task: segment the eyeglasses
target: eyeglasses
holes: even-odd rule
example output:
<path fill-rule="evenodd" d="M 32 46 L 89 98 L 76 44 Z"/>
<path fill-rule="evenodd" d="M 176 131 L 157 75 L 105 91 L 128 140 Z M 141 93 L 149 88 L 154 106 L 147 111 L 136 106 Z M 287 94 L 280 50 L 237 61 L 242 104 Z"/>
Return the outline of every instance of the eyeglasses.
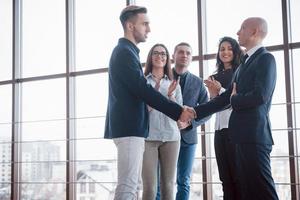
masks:
<path fill-rule="evenodd" d="M 167 56 L 166 52 L 153 51 L 152 55 L 155 56 L 157 56 L 158 58 L 159 54 L 162 58 L 165 58 Z"/>

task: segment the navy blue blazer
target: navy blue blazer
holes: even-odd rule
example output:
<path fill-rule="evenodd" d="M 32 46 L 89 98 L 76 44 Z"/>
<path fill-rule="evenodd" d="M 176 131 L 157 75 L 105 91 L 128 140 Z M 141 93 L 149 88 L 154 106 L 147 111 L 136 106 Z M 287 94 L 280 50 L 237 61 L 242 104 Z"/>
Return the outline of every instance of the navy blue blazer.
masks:
<path fill-rule="evenodd" d="M 109 91 L 107 111 L 106 117 L 104 138 L 114 138 L 130 136 L 144 137 L 148 137 L 149 122 L 147 104 L 169 116 L 171 118 L 177 121 L 181 115 L 182 107 L 166 98 L 154 89 L 151 85 L 147 84 L 147 80 L 145 79 L 139 57 L 139 50 L 135 44 L 124 38 L 121 38 L 112 53 L 109 65 Z"/>
<path fill-rule="evenodd" d="M 208 101 L 208 96 L 207 91 L 203 83 L 202 79 L 189 72 L 187 72 L 184 89 L 182 94 L 183 100 L 183 105 L 186 105 L 192 107 L 205 103 Z M 191 126 L 187 127 L 187 128 L 180 131 L 181 133 L 181 138 L 185 143 L 190 144 L 194 144 L 198 143 L 197 130 L 197 126 L 201 125 L 207 121 L 210 117 L 210 116 L 200 120 L 192 120 L 192 122 Z"/>
<path fill-rule="evenodd" d="M 229 122 L 230 137 L 234 143 L 273 144 L 269 117 L 269 113 L 272 97 L 276 82 L 276 64 L 274 56 L 267 51 L 264 47 L 261 47 L 249 58 L 247 62 L 239 67 L 234 75 L 233 82 L 236 82 L 237 86 L 237 95 L 235 95 L 230 99 L 232 91 L 232 85 L 223 93 L 205 104 L 195 107 L 198 118 L 202 118 L 210 114 L 217 112 L 221 110 L 230 104 L 233 110 L 232 111 Z"/>

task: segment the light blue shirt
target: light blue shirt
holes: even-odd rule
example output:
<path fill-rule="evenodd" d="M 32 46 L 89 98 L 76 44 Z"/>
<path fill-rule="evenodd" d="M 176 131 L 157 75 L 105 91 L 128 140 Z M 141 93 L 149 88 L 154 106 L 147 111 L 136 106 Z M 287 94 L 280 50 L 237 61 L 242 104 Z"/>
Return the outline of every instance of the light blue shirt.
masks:
<path fill-rule="evenodd" d="M 176 141 L 180 140 L 180 132 L 176 121 L 175 121 L 164 114 L 152 108 L 150 112 L 149 110 L 149 136 L 145 139 L 148 141 Z M 168 98 L 168 88 L 172 81 L 165 75 L 160 81 L 160 86 L 158 91 L 164 96 Z M 174 92 L 173 96 L 178 104 L 182 105 L 183 102 L 182 97 L 181 89 L 179 84 L 178 84 Z M 155 81 L 152 74 L 150 73 L 146 78 L 148 83 L 152 85 L 152 87 L 155 87 L 156 82 Z"/>

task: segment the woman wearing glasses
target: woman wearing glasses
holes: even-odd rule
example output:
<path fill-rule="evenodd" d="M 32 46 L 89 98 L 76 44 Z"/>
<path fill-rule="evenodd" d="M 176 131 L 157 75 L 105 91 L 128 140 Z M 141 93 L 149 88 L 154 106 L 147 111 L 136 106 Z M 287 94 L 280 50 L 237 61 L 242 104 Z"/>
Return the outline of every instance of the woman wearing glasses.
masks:
<path fill-rule="evenodd" d="M 176 122 L 162 113 L 150 107 L 149 108 L 149 135 L 145 143 L 145 150 L 143 160 L 142 176 L 143 182 L 143 200 L 154 200 L 156 196 L 157 183 L 160 182 L 161 197 L 165 200 L 173 200 L 174 198 L 173 192 L 175 175 L 180 142 L 180 132 Z M 173 81 L 173 77 L 172 73 L 169 53 L 164 44 L 155 44 L 150 50 L 147 59 L 144 73 L 148 82 L 149 83 L 162 94 L 172 100 L 182 105 L 182 98 L 180 86 L 177 81 Z M 159 164 L 159 173 L 157 173 L 158 166 Z M 160 181 L 157 180 L 160 176 Z"/>

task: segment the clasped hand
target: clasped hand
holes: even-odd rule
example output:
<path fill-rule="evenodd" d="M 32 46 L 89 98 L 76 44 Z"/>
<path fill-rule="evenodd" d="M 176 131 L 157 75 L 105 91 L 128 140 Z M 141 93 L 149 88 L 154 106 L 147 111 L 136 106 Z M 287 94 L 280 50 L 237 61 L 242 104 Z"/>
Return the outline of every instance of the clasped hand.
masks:
<path fill-rule="evenodd" d="M 191 120 L 195 119 L 197 115 L 196 114 L 195 110 L 191 107 L 185 106 L 183 106 L 183 110 L 178 121 L 178 125 L 180 129 L 183 129 L 186 128 L 189 124 L 190 126 Z"/>

